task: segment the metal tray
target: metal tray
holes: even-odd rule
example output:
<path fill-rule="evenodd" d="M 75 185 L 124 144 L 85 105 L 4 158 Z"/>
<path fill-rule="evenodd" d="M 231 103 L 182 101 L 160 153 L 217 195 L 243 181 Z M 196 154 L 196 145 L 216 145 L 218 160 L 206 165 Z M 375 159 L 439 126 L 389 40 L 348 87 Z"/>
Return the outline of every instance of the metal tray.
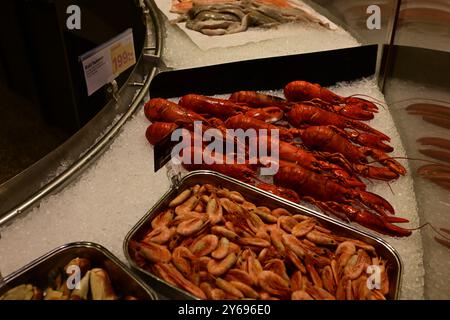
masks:
<path fill-rule="evenodd" d="M 157 295 L 144 282 L 137 277 L 121 262 L 105 248 L 97 244 L 89 242 L 74 242 L 76 243 L 67 244 L 57 248 L 30 263 L 24 267 L 6 277 L 3 286 L 0 286 L 0 296 L 12 288 L 19 285 L 31 283 L 41 289 L 45 289 L 48 284 L 48 275 L 50 271 L 58 267 L 63 267 L 75 257 L 88 258 L 91 262 L 92 267 L 100 267 L 106 270 L 108 273 L 115 291 L 119 295 L 130 295 L 142 300 L 157 300 Z"/>
<path fill-rule="evenodd" d="M 137 266 L 131 258 L 129 250 L 129 243 L 133 240 L 140 240 L 151 226 L 151 222 L 155 216 L 161 212 L 175 196 L 185 189 L 193 186 L 197 184 L 207 184 L 219 185 L 228 189 L 240 192 L 248 201 L 255 202 L 259 206 L 266 206 L 272 209 L 280 207 L 286 209 L 292 213 L 313 216 L 325 227 L 339 235 L 362 240 L 375 247 L 378 254 L 388 262 L 389 267 L 390 291 L 386 298 L 394 300 L 398 299 L 402 269 L 402 264 L 399 255 L 392 246 L 383 240 L 346 224 L 335 220 L 317 212 L 264 191 L 224 175 L 211 171 L 194 171 L 186 175 L 177 185 L 172 187 L 147 213 L 131 230 L 127 235 L 124 241 L 123 247 L 125 255 L 131 266 L 142 274 L 143 278 L 159 293 L 169 298 L 178 299 L 198 299 L 198 298 L 166 282 L 147 271 Z"/>

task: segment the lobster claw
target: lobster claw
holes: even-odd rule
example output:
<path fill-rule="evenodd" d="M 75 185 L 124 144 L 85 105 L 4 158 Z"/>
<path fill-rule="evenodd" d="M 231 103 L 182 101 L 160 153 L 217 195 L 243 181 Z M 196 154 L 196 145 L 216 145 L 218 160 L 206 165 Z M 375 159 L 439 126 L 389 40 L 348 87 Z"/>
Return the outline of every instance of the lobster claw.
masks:
<path fill-rule="evenodd" d="M 383 151 L 375 149 L 368 149 L 368 153 L 376 160 L 387 167 L 392 171 L 400 175 L 405 175 L 407 171 L 406 170 L 399 162 L 386 155 Z"/>
<path fill-rule="evenodd" d="M 372 102 L 365 99 L 354 97 L 349 97 L 345 99 L 345 103 L 353 107 L 370 112 L 378 112 L 378 107 Z"/>
<path fill-rule="evenodd" d="M 386 200 L 380 196 L 376 194 L 370 192 L 364 191 L 356 191 L 358 198 L 367 206 L 374 209 L 376 211 L 382 215 L 385 215 L 385 211 L 387 211 L 393 215 L 395 214 L 395 211 L 391 204 Z"/>
<path fill-rule="evenodd" d="M 356 105 L 345 105 L 344 107 L 340 108 L 339 109 L 338 113 L 348 118 L 358 120 L 371 120 L 374 118 L 374 114 L 372 112 L 362 109 Z"/>
<path fill-rule="evenodd" d="M 379 216 L 371 214 L 369 212 L 362 210 L 358 210 L 353 217 L 354 221 L 366 227 L 387 235 L 403 237 L 411 235 L 412 231 L 395 225 L 391 223 L 386 221 L 384 217 Z"/>
<path fill-rule="evenodd" d="M 282 119 L 284 115 L 284 113 L 280 108 L 273 106 L 271 107 L 260 108 L 254 109 L 250 109 L 250 110 L 246 112 L 246 116 L 248 116 L 260 120 L 264 121 L 268 123 L 273 123 L 278 121 Z"/>
<path fill-rule="evenodd" d="M 395 225 L 388 221 L 392 217 L 385 217 L 376 215 L 364 210 L 360 210 L 354 207 L 349 205 L 345 205 L 334 202 L 327 202 L 322 204 L 321 202 L 320 207 L 337 214 L 337 216 L 342 218 L 338 213 L 344 213 L 347 218 L 351 221 L 355 222 L 365 227 L 387 235 L 393 236 L 397 236 L 402 237 L 411 235 L 412 231 Z"/>
<path fill-rule="evenodd" d="M 383 138 L 379 136 L 373 134 L 367 133 L 362 133 L 355 130 L 356 131 L 348 131 L 348 134 L 350 138 L 359 144 L 365 146 L 377 149 L 382 150 L 385 152 L 391 152 L 395 149 L 393 147 L 383 142 Z"/>
<path fill-rule="evenodd" d="M 386 181 L 390 181 L 398 178 L 399 176 L 398 174 L 385 167 L 377 167 L 368 165 L 360 164 L 353 164 L 353 169 L 358 173 L 367 178 L 375 179 L 380 180 Z"/>

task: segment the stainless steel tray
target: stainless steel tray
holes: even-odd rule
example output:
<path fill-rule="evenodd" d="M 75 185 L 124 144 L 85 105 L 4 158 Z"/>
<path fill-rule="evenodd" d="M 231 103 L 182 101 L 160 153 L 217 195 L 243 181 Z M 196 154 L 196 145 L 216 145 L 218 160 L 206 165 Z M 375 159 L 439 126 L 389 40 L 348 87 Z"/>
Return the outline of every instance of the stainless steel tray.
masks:
<path fill-rule="evenodd" d="M 289 201 L 224 175 L 210 171 L 193 171 L 185 176 L 177 185 L 172 187 L 147 213 L 131 230 L 127 235 L 124 241 L 123 247 L 125 255 L 131 266 L 143 275 L 143 278 L 159 293 L 169 298 L 178 299 L 199 299 L 194 296 L 166 282 L 147 271 L 137 266 L 131 258 L 129 250 L 129 243 L 133 240 L 140 240 L 151 226 L 151 222 L 156 215 L 162 211 L 175 196 L 185 189 L 193 186 L 197 184 L 203 184 L 207 183 L 220 186 L 240 192 L 248 201 L 257 202 L 258 206 L 265 206 L 272 209 L 280 207 L 286 209 L 292 213 L 314 216 L 325 227 L 339 235 L 362 240 L 375 247 L 378 254 L 388 262 L 389 267 L 390 291 L 386 298 L 391 299 L 398 299 L 402 269 L 402 264 L 399 256 L 393 247 L 383 240 L 353 227 L 340 222 L 302 206 Z"/>
<path fill-rule="evenodd" d="M 84 258 L 88 258 L 91 262 L 92 267 L 101 267 L 107 271 L 111 279 L 115 292 L 119 295 L 130 295 L 142 300 L 157 300 L 157 295 L 142 280 L 137 277 L 121 262 L 105 248 L 97 244 L 89 242 L 74 242 L 76 243 L 67 244 L 57 248 L 30 263 L 24 267 L 8 276 L 4 280 L 4 285 L 0 287 L 0 296 L 13 287 L 23 284 L 32 284 L 41 289 L 45 289 L 48 284 L 48 273 L 58 267 L 63 267 L 71 260 L 77 257 Z"/>

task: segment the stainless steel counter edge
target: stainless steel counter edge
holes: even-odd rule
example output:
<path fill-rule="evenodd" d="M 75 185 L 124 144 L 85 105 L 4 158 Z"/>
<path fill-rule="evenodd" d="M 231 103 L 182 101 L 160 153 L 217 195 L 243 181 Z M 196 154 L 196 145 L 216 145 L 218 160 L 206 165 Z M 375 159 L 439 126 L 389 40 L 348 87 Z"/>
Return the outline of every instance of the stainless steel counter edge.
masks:
<path fill-rule="evenodd" d="M 36 206 L 43 198 L 62 188 L 75 178 L 102 153 L 120 131 L 122 127 L 139 108 L 141 102 L 146 96 L 151 80 L 154 76 L 161 56 L 163 39 L 158 9 L 152 0 L 144 0 L 139 2 L 144 16 L 147 31 L 143 49 L 136 65 L 127 81 L 118 92 L 116 99 L 112 99 L 90 122 L 55 150 L 19 174 L 0 186 L 0 226 L 7 224 L 20 215 Z M 64 164 L 69 164 L 62 172 L 58 172 Z"/>

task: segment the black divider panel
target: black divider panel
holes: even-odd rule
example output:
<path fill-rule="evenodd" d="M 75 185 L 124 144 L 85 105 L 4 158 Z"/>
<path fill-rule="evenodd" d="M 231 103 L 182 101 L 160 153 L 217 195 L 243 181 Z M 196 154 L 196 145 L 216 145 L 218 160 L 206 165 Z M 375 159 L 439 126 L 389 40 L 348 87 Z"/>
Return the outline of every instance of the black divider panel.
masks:
<path fill-rule="evenodd" d="M 153 80 L 150 87 L 150 96 L 166 98 L 177 97 L 190 93 L 195 93 L 207 95 L 223 94 L 241 90 L 260 90 L 281 89 L 289 82 L 295 80 L 304 80 L 318 83 L 326 87 L 340 81 L 348 81 L 373 75 L 375 71 L 377 52 L 377 45 L 366 46 L 305 54 L 259 59 L 203 67 L 163 72 L 157 75 Z"/>

